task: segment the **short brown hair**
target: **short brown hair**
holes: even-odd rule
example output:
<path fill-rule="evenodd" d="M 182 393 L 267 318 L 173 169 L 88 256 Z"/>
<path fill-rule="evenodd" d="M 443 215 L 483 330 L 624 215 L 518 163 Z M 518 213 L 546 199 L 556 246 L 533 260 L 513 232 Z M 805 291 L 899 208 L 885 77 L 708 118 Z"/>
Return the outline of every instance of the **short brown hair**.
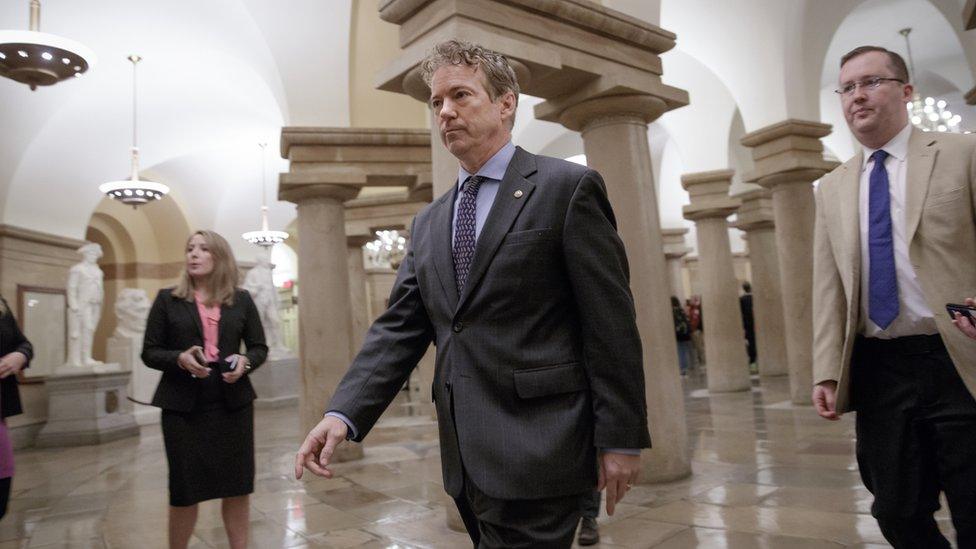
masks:
<path fill-rule="evenodd" d="M 201 235 L 213 259 L 214 267 L 206 283 L 210 301 L 204 305 L 211 306 L 218 304 L 233 305 L 239 278 L 238 267 L 229 243 L 218 233 L 208 230 L 197 230 L 187 240 L 187 244 L 196 235 Z M 177 286 L 171 294 L 188 301 L 193 301 L 194 286 L 193 281 L 184 267 Z"/>
<path fill-rule="evenodd" d="M 446 65 L 464 65 L 480 68 L 485 77 L 486 91 L 493 102 L 510 90 L 518 101 L 520 90 L 516 74 L 510 63 L 504 55 L 479 45 L 457 40 L 448 40 L 437 44 L 421 64 L 422 76 L 425 83 L 430 87 L 434 72 L 439 68 Z"/>
<path fill-rule="evenodd" d="M 894 75 L 894 77 L 900 80 L 904 83 L 910 83 L 910 75 L 906 64 L 903 58 L 897 53 L 882 47 L 867 45 L 855 48 L 846 54 L 841 58 L 840 65 L 842 67 L 850 60 L 861 55 L 871 52 L 878 52 L 886 54 L 888 58 L 888 64 Z"/>

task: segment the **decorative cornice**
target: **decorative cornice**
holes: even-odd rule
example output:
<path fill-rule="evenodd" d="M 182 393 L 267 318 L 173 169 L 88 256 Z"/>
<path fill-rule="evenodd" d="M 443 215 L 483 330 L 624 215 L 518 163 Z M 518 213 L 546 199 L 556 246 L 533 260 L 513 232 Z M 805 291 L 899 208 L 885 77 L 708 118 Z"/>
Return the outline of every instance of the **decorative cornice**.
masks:
<path fill-rule="evenodd" d="M 430 131 L 426 129 L 374 128 L 297 127 L 283 127 L 281 134 L 280 145 L 282 158 L 288 158 L 291 147 L 297 145 L 343 146 L 430 146 Z"/>
<path fill-rule="evenodd" d="M 52 234 L 5 224 L 0 224 L 0 238 L 12 238 L 35 243 L 48 245 L 75 250 L 84 245 L 86 241 Z"/>

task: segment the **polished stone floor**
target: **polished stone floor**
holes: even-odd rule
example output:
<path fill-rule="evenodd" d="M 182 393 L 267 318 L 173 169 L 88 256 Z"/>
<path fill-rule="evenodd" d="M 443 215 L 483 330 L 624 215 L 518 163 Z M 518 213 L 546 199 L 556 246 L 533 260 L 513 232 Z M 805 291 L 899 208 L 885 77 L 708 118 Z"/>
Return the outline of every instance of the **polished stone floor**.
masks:
<path fill-rule="evenodd" d="M 601 517 L 602 547 L 717 548 L 785 548 L 886 547 L 869 510 L 871 496 L 860 486 L 853 451 L 853 417 L 830 423 L 817 418 L 812 409 L 788 405 L 786 379 L 755 378 L 752 392 L 709 396 L 695 374 L 685 380 L 687 421 L 694 473 L 690 478 L 665 485 L 634 487 L 612 518 Z M 391 417 L 371 432 L 365 460 L 339 465 L 340 479 L 295 481 L 290 474 L 299 435 L 294 410 L 259 410 L 256 415 L 258 476 L 252 502 L 252 548 L 297 547 L 470 547 L 466 537 L 445 527 L 445 506 L 453 504 L 442 491 L 435 424 L 426 417 Z M 19 451 L 10 514 L 0 522 L 0 548 L 153 548 L 166 546 L 167 470 L 159 427 L 144 427 L 140 437 L 94 447 Z M 191 548 L 227 547 L 217 502 L 203 503 Z M 951 532 L 945 512 L 939 514 L 940 527 Z"/>

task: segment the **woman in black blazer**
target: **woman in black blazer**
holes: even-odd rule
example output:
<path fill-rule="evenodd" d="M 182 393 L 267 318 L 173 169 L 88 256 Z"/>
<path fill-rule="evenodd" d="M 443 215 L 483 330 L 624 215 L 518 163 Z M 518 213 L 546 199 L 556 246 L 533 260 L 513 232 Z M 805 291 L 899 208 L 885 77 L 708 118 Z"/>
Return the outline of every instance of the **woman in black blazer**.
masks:
<path fill-rule="evenodd" d="M 28 367 L 33 354 L 33 349 L 31 344 L 22 333 L 6 301 L 0 296 L 0 520 L 5 515 L 11 489 L 13 470 L 13 461 L 12 444 L 6 424 L 6 418 L 22 413 L 16 373 Z"/>
<path fill-rule="evenodd" d="M 186 266 L 178 287 L 159 291 L 148 317 L 142 359 L 147 366 L 163 372 L 151 404 L 162 408 L 161 424 L 169 468 L 169 536 L 171 548 L 186 548 L 197 520 L 197 502 L 222 498 L 222 513 L 231 548 L 247 547 L 249 515 L 249 494 L 253 492 L 254 477 L 253 402 L 256 396 L 247 375 L 264 362 L 268 351 L 259 314 L 248 292 L 237 288 L 238 274 L 236 262 L 227 241 L 215 232 L 203 230 L 191 235 L 186 248 Z M 239 354 L 242 341 L 247 349 L 244 355 Z"/>

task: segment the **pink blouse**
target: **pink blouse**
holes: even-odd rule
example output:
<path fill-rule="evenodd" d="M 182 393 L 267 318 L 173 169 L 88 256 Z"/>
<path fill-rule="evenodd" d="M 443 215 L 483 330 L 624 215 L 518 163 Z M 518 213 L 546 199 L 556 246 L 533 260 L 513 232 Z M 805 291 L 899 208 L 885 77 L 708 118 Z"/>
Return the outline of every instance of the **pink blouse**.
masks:
<path fill-rule="evenodd" d="M 0 479 L 9 478 L 13 477 L 14 473 L 14 467 L 12 443 L 9 433 L 8 427 L 4 420 L 0 418 Z"/>
<path fill-rule="evenodd" d="M 219 357 L 218 338 L 218 329 L 221 312 L 219 304 L 212 307 L 207 307 L 196 293 L 195 298 L 203 329 L 204 349 L 204 357 L 207 362 L 213 362 L 217 361 Z"/>

